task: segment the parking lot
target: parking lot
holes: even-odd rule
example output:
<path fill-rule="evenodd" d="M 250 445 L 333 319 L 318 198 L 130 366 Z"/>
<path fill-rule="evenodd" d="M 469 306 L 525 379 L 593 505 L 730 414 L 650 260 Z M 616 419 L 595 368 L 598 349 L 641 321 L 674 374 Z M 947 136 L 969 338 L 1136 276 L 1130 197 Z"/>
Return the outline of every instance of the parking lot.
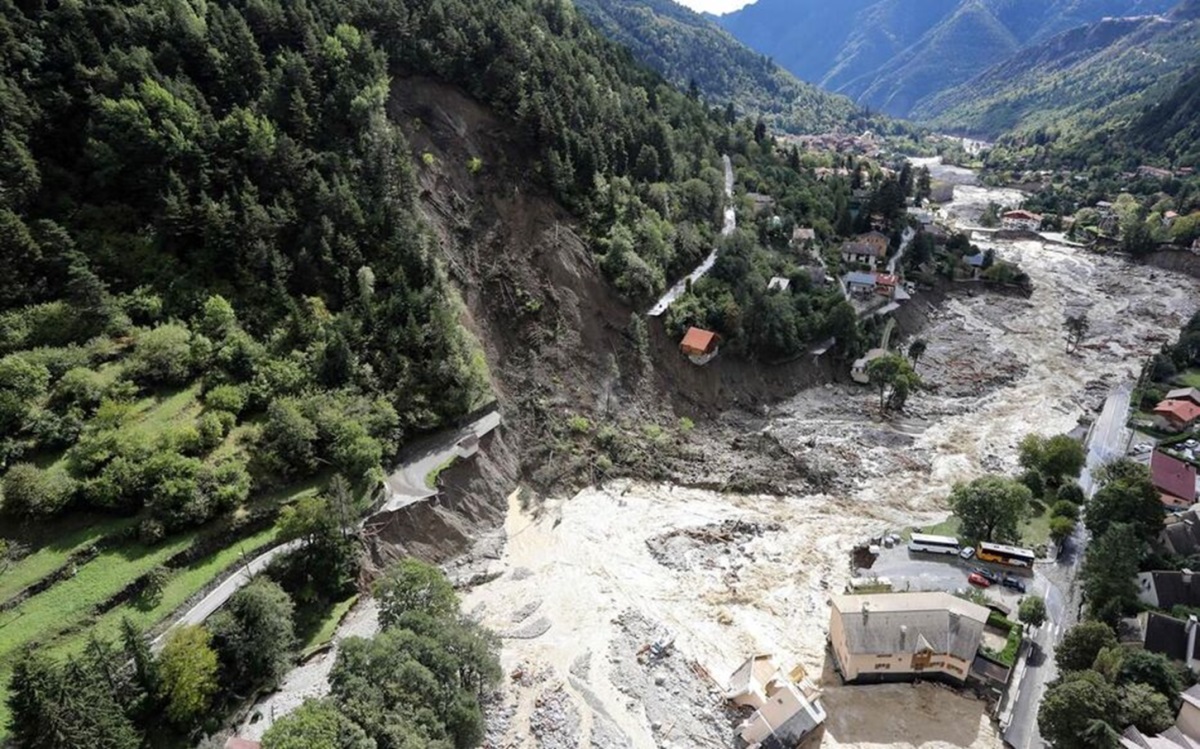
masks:
<path fill-rule="evenodd" d="M 934 554 L 923 552 L 910 552 L 902 541 L 891 548 L 882 547 L 870 569 L 860 569 L 856 576 L 867 578 L 887 578 L 895 591 L 943 591 L 953 593 L 963 592 L 970 588 L 980 590 L 989 600 L 1010 607 L 1014 615 L 1019 601 L 1026 594 L 1046 595 L 1048 583 L 1041 575 L 1032 570 L 1023 570 L 982 562 L 976 559 L 964 560 L 957 556 Z M 995 583 L 984 589 L 968 583 L 968 575 L 975 570 L 986 570 L 999 578 L 1009 574 L 1021 581 L 1028 588 L 1025 593 Z"/>

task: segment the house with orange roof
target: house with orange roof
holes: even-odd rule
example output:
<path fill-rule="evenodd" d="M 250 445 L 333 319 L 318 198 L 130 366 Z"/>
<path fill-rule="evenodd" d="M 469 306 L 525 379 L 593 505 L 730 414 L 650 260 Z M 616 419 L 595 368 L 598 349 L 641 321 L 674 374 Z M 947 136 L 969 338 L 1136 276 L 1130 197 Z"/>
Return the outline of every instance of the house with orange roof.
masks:
<path fill-rule="evenodd" d="M 714 332 L 696 327 L 690 327 L 686 333 L 680 345 L 681 353 L 689 358 L 695 365 L 705 365 L 715 358 L 719 350 L 719 336 Z"/>
<path fill-rule="evenodd" d="M 1162 400 L 1153 410 L 1155 426 L 1168 432 L 1180 432 L 1193 426 L 1200 417 L 1200 405 L 1189 399 Z"/>

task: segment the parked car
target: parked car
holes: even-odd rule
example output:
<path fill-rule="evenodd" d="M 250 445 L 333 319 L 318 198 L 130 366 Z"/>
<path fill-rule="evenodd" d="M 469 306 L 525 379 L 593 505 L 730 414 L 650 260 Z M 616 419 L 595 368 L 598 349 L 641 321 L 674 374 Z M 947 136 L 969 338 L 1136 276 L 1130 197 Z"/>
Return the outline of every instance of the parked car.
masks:
<path fill-rule="evenodd" d="M 968 582 L 973 585 L 983 588 L 990 587 L 991 583 L 988 579 L 978 572 L 972 572 L 968 577 Z"/>
<path fill-rule="evenodd" d="M 1022 593 L 1026 593 L 1026 586 L 1024 582 L 1018 578 L 1005 574 L 1001 580 L 1001 583 L 1004 587 L 1012 589 Z"/>
<path fill-rule="evenodd" d="M 978 574 L 991 583 L 999 583 L 1001 579 L 999 574 L 983 568 L 976 568 L 971 571 L 976 574 Z"/>
<path fill-rule="evenodd" d="M 964 560 L 968 560 L 972 559 L 975 555 L 975 548 L 971 546 L 966 546 L 959 551 L 959 556 Z"/>

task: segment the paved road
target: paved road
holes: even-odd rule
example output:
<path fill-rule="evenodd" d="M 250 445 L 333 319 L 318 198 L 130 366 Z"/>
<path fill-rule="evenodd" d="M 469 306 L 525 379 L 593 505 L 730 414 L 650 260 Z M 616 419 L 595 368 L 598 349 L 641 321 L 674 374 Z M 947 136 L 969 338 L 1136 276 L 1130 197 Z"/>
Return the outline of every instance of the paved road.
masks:
<path fill-rule="evenodd" d="M 459 442 L 472 436 L 482 438 L 495 429 L 501 422 L 499 411 L 491 411 L 463 428 L 434 436 L 404 451 L 400 457 L 400 467 L 385 479 L 384 487 L 389 497 L 378 512 L 398 510 L 436 495 L 437 491 L 428 487 L 426 480 L 429 475 L 452 458 L 460 456 Z"/>
<path fill-rule="evenodd" d="M 709 272 L 715 264 L 719 250 L 715 247 L 701 264 L 687 276 L 678 282 L 665 293 L 651 309 L 647 314 L 651 317 L 658 317 L 665 313 L 677 298 L 683 294 L 688 286 L 689 282 L 693 283 L 697 281 Z M 721 236 L 731 236 L 736 229 L 736 213 L 732 203 L 733 194 L 734 174 L 730 157 L 726 154 L 723 158 L 725 174 L 725 191 L 727 202 L 724 212 L 724 219 Z"/>
<path fill-rule="evenodd" d="M 156 652 L 164 645 L 166 635 L 173 629 L 180 626 L 200 625 L 220 608 L 235 593 L 250 582 L 254 576 L 264 571 L 274 559 L 298 549 L 302 542 L 297 540 L 285 543 L 272 548 L 252 559 L 214 589 L 199 602 L 172 623 L 170 627 L 151 642 L 151 649 Z"/>
<path fill-rule="evenodd" d="M 1011 701 L 1011 712 L 1002 719 L 1005 741 L 1015 749 L 1039 749 L 1046 746 L 1037 728 L 1037 712 L 1046 684 L 1055 678 L 1054 651 L 1063 633 L 1077 621 L 1081 600 L 1081 593 L 1076 582 L 1080 565 L 1089 538 L 1085 529 L 1080 523 L 1074 535 L 1064 543 L 1057 560 L 1042 571 L 1053 580 L 1050 588 L 1055 598 L 1047 597 L 1048 623 L 1033 634 L 1032 643 L 1018 668 L 1017 694 Z M 1100 467 L 1125 453 L 1129 438 L 1126 422 L 1134 383 L 1122 383 L 1111 392 L 1102 411 L 1089 431 L 1087 461 L 1079 482 L 1089 498 L 1096 489 L 1094 474 Z"/>
<path fill-rule="evenodd" d="M 501 422 L 500 412 L 492 410 L 464 427 L 436 435 L 421 442 L 401 454 L 399 468 L 385 480 L 385 489 L 389 496 L 381 511 L 395 510 L 435 496 L 438 492 L 427 487 L 425 481 L 429 473 L 459 454 L 459 444 L 464 438 L 474 435 L 481 438 L 496 428 Z M 151 642 L 151 648 L 156 651 L 161 647 L 167 634 L 176 627 L 201 624 L 239 590 L 265 569 L 275 559 L 299 548 L 301 541 L 290 541 L 265 551 L 245 564 L 171 624 L 169 628 Z"/>

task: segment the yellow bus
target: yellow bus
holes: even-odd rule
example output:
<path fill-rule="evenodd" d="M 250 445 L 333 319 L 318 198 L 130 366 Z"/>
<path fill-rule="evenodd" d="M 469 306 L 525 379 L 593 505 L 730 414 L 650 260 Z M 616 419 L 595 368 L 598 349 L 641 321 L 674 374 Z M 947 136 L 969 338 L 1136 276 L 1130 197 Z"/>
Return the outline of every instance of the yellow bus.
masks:
<path fill-rule="evenodd" d="M 1036 558 L 1035 553 L 1030 550 L 1002 544 L 983 542 L 979 542 L 977 550 L 977 556 L 978 560 L 1016 567 L 1032 568 Z"/>

